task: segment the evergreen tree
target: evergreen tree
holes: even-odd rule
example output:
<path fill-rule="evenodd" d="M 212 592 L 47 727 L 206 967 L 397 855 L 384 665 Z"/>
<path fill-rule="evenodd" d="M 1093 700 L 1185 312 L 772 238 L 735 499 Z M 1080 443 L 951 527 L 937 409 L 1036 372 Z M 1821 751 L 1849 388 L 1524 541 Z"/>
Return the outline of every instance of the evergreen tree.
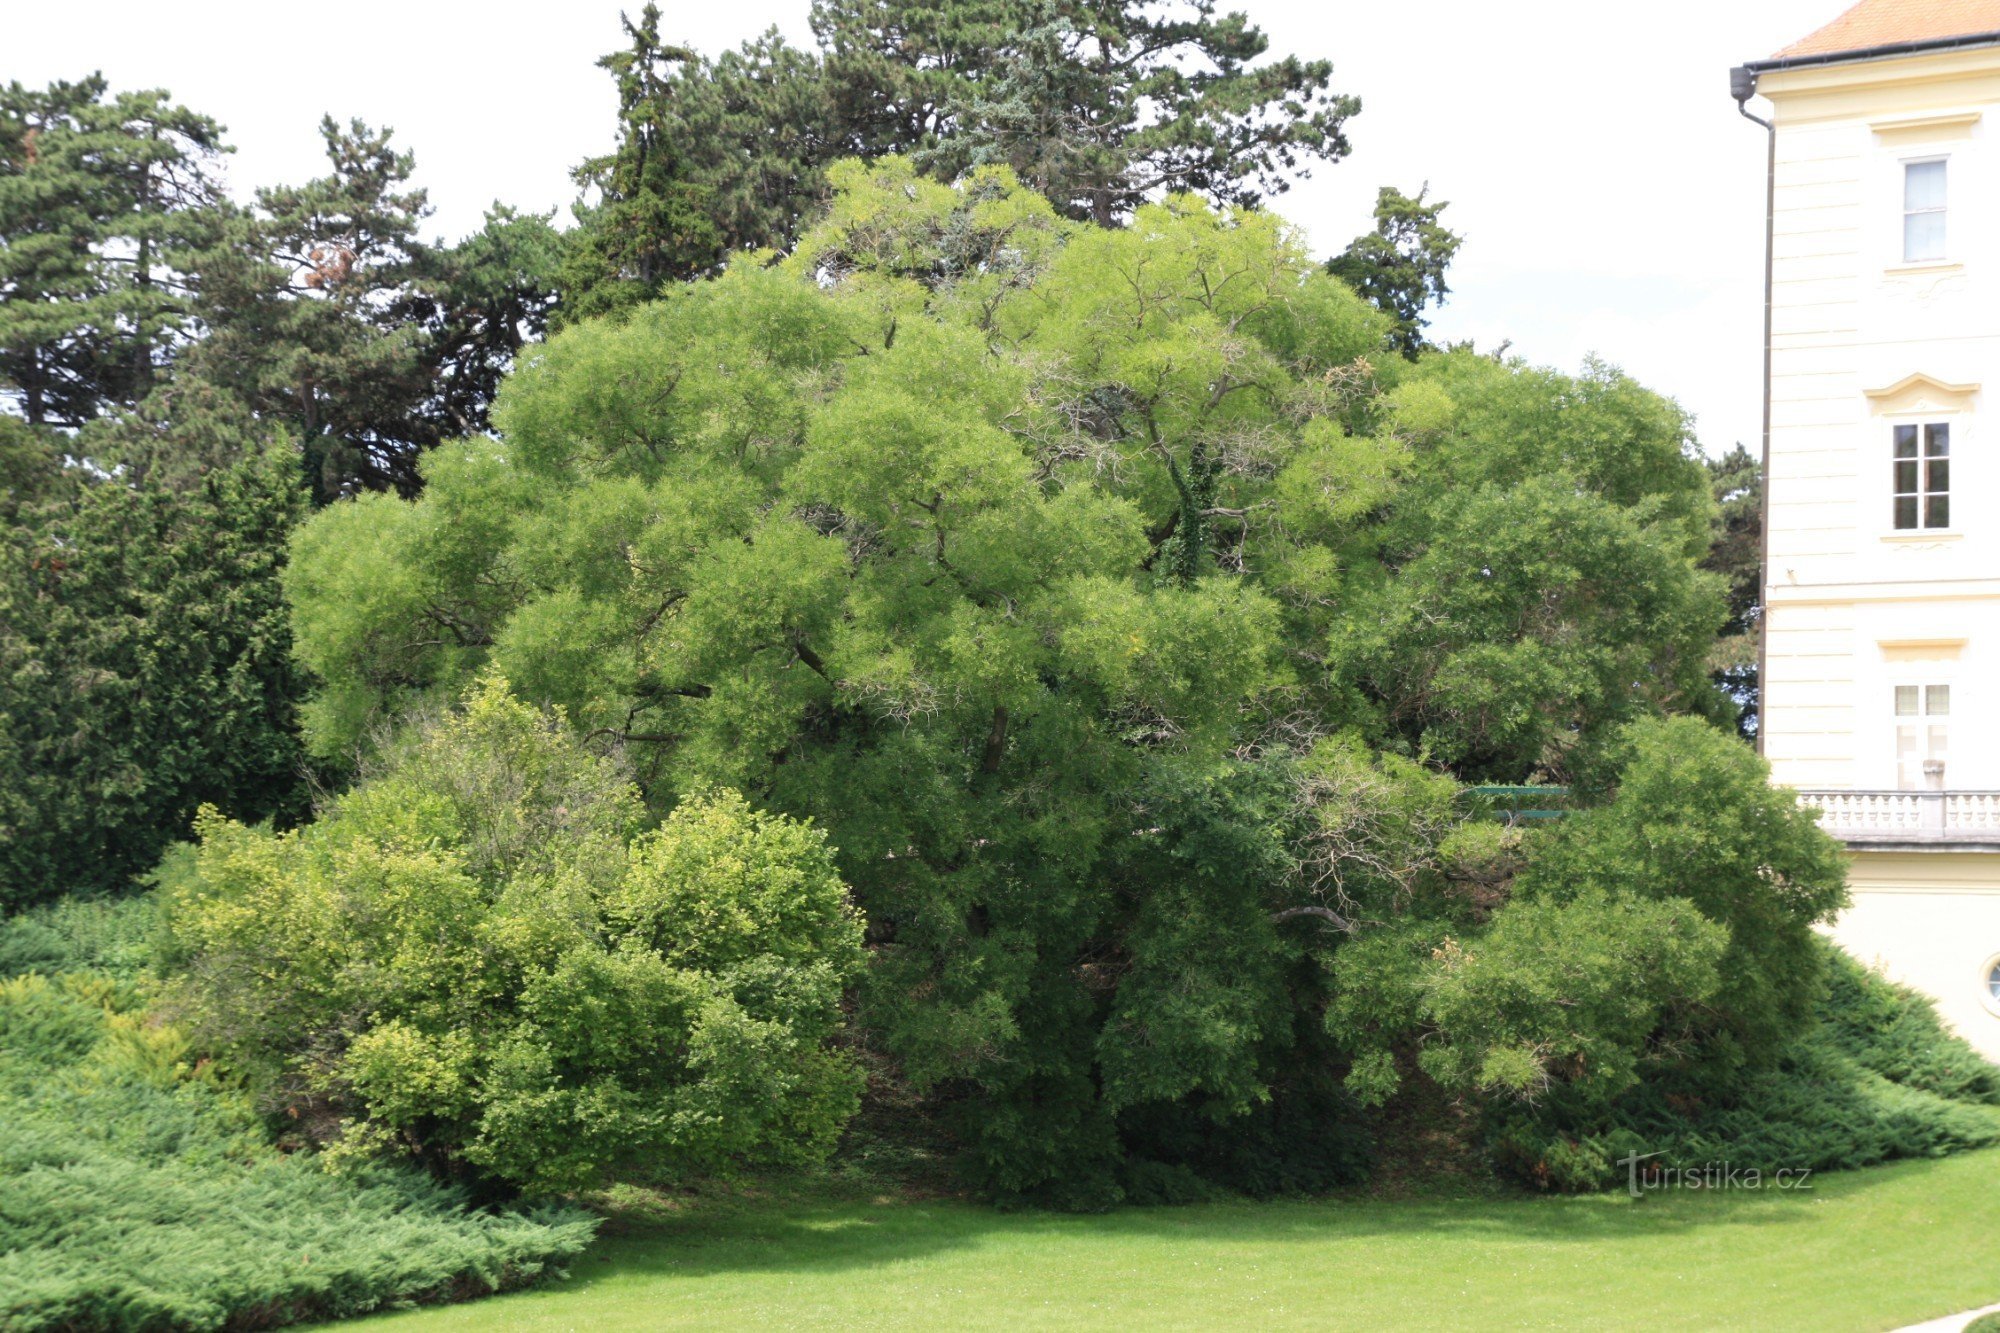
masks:
<path fill-rule="evenodd" d="M 1738 728 L 1747 738 L 1756 735 L 1761 691 L 1758 668 L 1762 610 L 1762 477 L 1760 461 L 1739 442 L 1727 454 L 1705 460 L 1719 515 L 1713 541 L 1702 566 L 1726 579 L 1729 615 L 1710 661 L 1717 685 L 1738 707 Z"/>
<path fill-rule="evenodd" d="M 620 131 L 614 153 L 585 162 L 574 174 L 587 199 L 576 206 L 577 224 L 562 271 L 560 324 L 619 311 L 660 296 L 670 284 L 712 272 L 735 250 L 785 247 L 824 193 L 824 167 L 837 134 L 829 130 L 831 114 L 817 57 L 788 44 L 775 29 L 713 60 L 660 40 L 658 6 L 648 3 L 638 23 L 623 20 L 630 45 L 599 60 L 617 81 Z"/>
<path fill-rule="evenodd" d="M 975 162 L 1005 164 L 1039 185 L 1064 214 L 1111 226 L 1140 201 L 1164 191 L 1192 192 L 1224 205 L 1252 205 L 1283 191 L 1316 160 L 1336 161 L 1348 151 L 1344 122 L 1359 111 L 1359 100 L 1330 91 L 1331 63 L 1289 57 L 1260 63 L 1270 40 L 1240 12 L 1219 13 L 1214 0 L 818 0 L 812 14 L 837 109 L 861 153 L 915 152 L 947 180 Z"/>
<path fill-rule="evenodd" d="M 661 40 L 656 5 L 624 25 L 630 44 L 600 62 L 618 80 L 620 137 L 614 153 L 585 163 L 576 175 L 586 194 L 563 277 L 562 323 L 622 310 L 660 295 L 670 282 L 711 273 L 735 250 L 789 247 L 826 192 L 826 167 L 839 157 L 910 154 L 932 175 L 951 181 L 974 166 L 1007 165 L 1071 217 L 1115 225 L 1146 197 L 1189 191 L 1226 205 L 1249 205 L 1282 191 L 1315 160 L 1336 161 L 1348 151 L 1343 127 L 1360 103 L 1329 91 L 1331 65 L 1289 58 L 1261 63 L 1269 40 L 1239 13 L 1217 14 L 1213 0 L 817 0 L 812 13 L 818 53 L 793 48 L 774 31 L 712 61 Z"/>
<path fill-rule="evenodd" d="M 190 333 L 185 253 L 206 235 L 219 194 L 214 165 L 223 150 L 220 126 L 153 91 L 110 94 L 104 78 L 96 76 L 35 91 L 16 82 L 0 89 L 0 392 L 29 423 L 78 427 L 111 407 L 132 405 L 149 392 L 162 366 Z"/>
<path fill-rule="evenodd" d="M 211 802 L 247 820 L 298 813 L 302 788 L 292 704 L 299 693 L 278 577 L 291 527 L 305 509 L 292 444 L 221 393 L 197 384 L 154 393 L 143 416 L 98 421 L 76 438 L 8 424 L 9 496 L 0 522 L 0 845 L 0 910 L 82 889 L 116 887 L 153 865 L 167 844 L 186 835 L 196 806 Z M 62 452 L 85 450 L 92 466 L 61 466 Z"/>
<path fill-rule="evenodd" d="M 1423 346 L 1424 310 L 1447 297 L 1446 272 L 1464 238 L 1446 229 L 1438 220 L 1447 202 L 1427 203 L 1428 184 L 1413 198 L 1390 186 L 1381 187 L 1374 212 L 1376 229 L 1355 239 L 1344 252 L 1328 261 L 1327 270 L 1349 284 L 1397 322 L 1391 344 L 1412 361 Z"/>
<path fill-rule="evenodd" d="M 218 243 L 198 256 L 198 307 L 210 331 L 188 368 L 234 393 L 260 414 L 287 422 L 300 439 L 306 474 L 320 500 L 366 488 L 415 491 L 418 456 L 444 439 L 484 429 L 491 392 L 515 353 L 546 321 L 560 248 L 546 218 L 495 208 L 481 233 L 451 249 L 423 239 L 418 231 L 429 210 L 424 192 L 409 185 L 414 159 L 391 146 L 389 133 L 356 121 L 342 128 L 329 117 L 320 125 L 332 171 L 302 186 L 259 189 L 254 207 L 229 210 Z"/>

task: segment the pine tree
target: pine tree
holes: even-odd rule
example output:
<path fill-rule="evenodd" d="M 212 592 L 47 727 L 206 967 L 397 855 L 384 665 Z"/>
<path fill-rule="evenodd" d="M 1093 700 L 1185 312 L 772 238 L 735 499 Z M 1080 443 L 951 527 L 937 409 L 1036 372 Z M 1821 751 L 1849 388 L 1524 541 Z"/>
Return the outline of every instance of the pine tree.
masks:
<path fill-rule="evenodd" d="M 1163 191 L 1190 191 L 1225 205 L 1251 205 L 1284 191 L 1316 161 L 1337 161 L 1348 152 L 1344 122 L 1360 110 L 1358 99 L 1331 91 L 1331 63 L 1287 57 L 1258 64 L 1270 40 L 1241 13 L 1220 13 L 1210 0 L 815 0 L 814 19 L 835 104 L 861 153 L 919 153 L 934 172 L 949 179 L 974 163 L 1004 163 L 1040 186 L 1065 214 L 1112 226 L 1136 204 Z"/>
<path fill-rule="evenodd" d="M 170 101 L 162 90 L 110 95 L 101 75 L 36 91 L 15 82 L 0 90 L 0 391 L 30 423 L 78 427 L 112 407 L 135 404 L 151 390 L 162 367 L 189 336 L 186 254 L 207 235 L 220 194 L 214 166 L 224 149 L 220 125 Z"/>
<path fill-rule="evenodd" d="M 1351 286 L 1397 322 L 1391 345 L 1412 361 L 1424 344 L 1424 310 L 1433 303 L 1441 303 L 1450 292 L 1444 277 L 1463 239 L 1438 221 L 1447 202 L 1427 203 L 1428 183 L 1413 198 L 1390 186 L 1381 187 L 1374 212 L 1376 229 L 1355 239 L 1344 252 L 1328 261 L 1327 270 Z"/>
<path fill-rule="evenodd" d="M 391 145 L 389 133 L 355 120 L 344 128 L 328 117 L 321 126 L 332 171 L 301 186 L 259 189 L 254 207 L 229 209 L 216 244 L 197 258 L 199 308 L 210 333 L 188 364 L 193 373 L 232 392 L 261 414 L 289 422 L 301 441 L 306 474 L 320 500 L 364 489 L 417 490 L 421 453 L 446 439 L 483 430 L 496 381 L 527 338 L 539 335 L 551 301 L 559 242 L 545 217 L 495 209 L 483 230 L 456 248 L 425 240 L 419 230 L 430 209 L 424 192 L 409 185 L 414 158 Z"/>

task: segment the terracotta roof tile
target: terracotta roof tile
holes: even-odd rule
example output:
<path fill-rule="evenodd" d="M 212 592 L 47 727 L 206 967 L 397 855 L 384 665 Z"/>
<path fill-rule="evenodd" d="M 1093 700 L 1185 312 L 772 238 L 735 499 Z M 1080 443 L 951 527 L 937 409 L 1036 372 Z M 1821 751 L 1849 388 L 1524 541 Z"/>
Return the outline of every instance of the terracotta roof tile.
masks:
<path fill-rule="evenodd" d="M 1775 54 L 1779 57 L 1838 53 L 1891 44 L 2000 32 L 2000 0 L 1862 0 L 1828 24 Z"/>

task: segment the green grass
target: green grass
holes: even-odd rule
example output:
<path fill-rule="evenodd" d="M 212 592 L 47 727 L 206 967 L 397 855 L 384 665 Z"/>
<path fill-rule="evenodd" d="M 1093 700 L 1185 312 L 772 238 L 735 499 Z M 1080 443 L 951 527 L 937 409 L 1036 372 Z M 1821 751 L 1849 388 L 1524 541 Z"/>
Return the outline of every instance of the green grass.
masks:
<path fill-rule="evenodd" d="M 699 1204 L 677 1218 L 628 1222 L 575 1263 L 567 1283 L 519 1295 L 368 1320 L 363 1326 L 397 1333 L 829 1326 L 1075 1327 L 1098 1326 L 1735 1328 L 1883 1329 L 2000 1300 L 1998 1149 L 1824 1177 L 1810 1193 L 1680 1193 L 1632 1201 L 1621 1196 L 1230 1203 L 1085 1216 L 1008 1213 L 956 1202 L 777 1200 Z"/>

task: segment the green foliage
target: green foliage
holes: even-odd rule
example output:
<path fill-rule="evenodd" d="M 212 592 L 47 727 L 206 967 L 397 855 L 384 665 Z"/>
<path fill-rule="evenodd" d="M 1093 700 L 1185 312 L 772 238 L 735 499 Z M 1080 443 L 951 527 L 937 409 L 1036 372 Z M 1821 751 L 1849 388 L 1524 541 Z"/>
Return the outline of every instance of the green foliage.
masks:
<path fill-rule="evenodd" d="M 32 972 L 50 976 L 73 972 L 97 972 L 125 981 L 136 981 L 149 972 L 160 924 L 150 895 L 120 897 L 70 896 L 0 918 L 0 980 Z"/>
<path fill-rule="evenodd" d="M 1864 1068 L 1892 1082 L 1953 1101 L 2000 1105 L 2000 1070 L 1942 1025 L 1929 998 L 1885 979 L 1837 948 L 1825 947 L 1827 988 L 1817 1012 L 1829 1043 Z"/>
<path fill-rule="evenodd" d="M 1504 1110 L 1492 1123 L 1495 1161 L 1502 1171 L 1543 1188 L 1586 1190 L 1623 1184 L 1628 1154 L 1656 1154 L 1650 1165 L 1692 1167 L 1722 1162 L 1767 1173 L 1780 1169 L 1842 1170 L 1908 1157 L 1932 1157 L 2000 1141 L 2000 1072 L 1942 1026 L 1929 1002 L 1874 975 L 1827 942 L 1813 941 L 1824 972 L 1832 979 L 1806 1028 L 1767 1065 L 1725 1084 L 1671 1077 L 1652 1080 L 1610 1105 L 1586 1108 L 1560 1097 L 1537 1108 Z"/>
<path fill-rule="evenodd" d="M 1710 549 L 1702 565 L 1727 580 L 1729 615 L 1711 658 L 1711 669 L 1718 685 L 1737 707 L 1739 730 L 1754 736 L 1759 714 L 1759 653 L 1762 611 L 1763 555 L 1763 487 L 1760 462 L 1740 442 L 1725 454 L 1705 460 L 1719 514 Z"/>
<path fill-rule="evenodd" d="M 1576 1098 L 1609 1099 L 1638 1082 L 1649 1039 L 1673 1007 L 1702 1004 L 1719 986 L 1718 964 L 1726 947 L 1727 931 L 1684 899 L 1657 901 L 1588 890 L 1562 903 L 1528 898 L 1501 911 L 1475 944 L 1463 948 L 1448 939 L 1423 981 L 1423 1012 L 1444 1039 L 1423 1049 L 1420 1066 L 1438 1082 L 1531 1101 L 1561 1077 Z"/>
<path fill-rule="evenodd" d="M 415 504 L 380 496 L 331 507 L 300 530 L 287 578 L 301 657 L 326 684 L 307 712 L 321 754 L 365 753 L 379 719 L 461 689 L 487 665 L 628 757 L 648 798 L 661 807 L 721 784 L 828 828 L 873 934 L 857 1015 L 910 1088 L 954 1117 L 973 1177 L 991 1190 L 1096 1205 L 1118 1196 L 1127 1158 L 1225 1171 L 1145 1140 L 1189 1119 L 1232 1128 L 1338 1103 L 1343 1041 L 1320 1022 L 1336 942 L 1413 914 L 1448 931 L 1476 926 L 1512 853 L 1469 831 L 1454 779 L 1409 756 L 1426 744 L 1478 771 L 1520 778 L 1546 764 L 1600 763 L 1618 723 L 1683 699 L 1681 678 L 1646 665 L 1701 650 L 1716 599 L 1694 568 L 1711 510 L 1677 410 L 1608 371 L 1573 380 L 1462 356 L 1428 358 L 1390 395 L 1370 362 L 1389 321 L 1311 261 L 1296 236 L 1269 215 L 1218 211 L 1184 195 L 1139 209 L 1128 231 L 1075 226 L 1000 168 L 947 187 L 894 159 L 832 168 L 833 205 L 783 263 L 737 265 L 611 321 L 566 328 L 507 382 L 495 413 L 501 436 L 433 452 Z M 1495 597 L 1454 573 L 1452 545 L 1473 535 L 1523 551 Z M 1447 712 L 1445 687 L 1491 697 L 1488 722 Z M 1459 599 L 1442 637 L 1424 615 L 1442 587 Z M 1600 990 L 1592 1021 L 1636 1025 Z M 1489 648 L 1560 669 L 1485 663 Z M 1325 1178 L 1346 1167 L 1301 1165 L 1281 1178 Z M 1539 1038 L 1512 1028 L 1489 1039 L 1511 1049 Z M 1326 1076 L 1285 1092 L 1302 1060 Z M 1680 638 L 1659 646 L 1661 605 Z"/>
<path fill-rule="evenodd" d="M 0 980 L 0 1323 L 11 1329 L 248 1329 L 357 1314 L 415 1300 L 459 1299 L 519 1286 L 556 1272 L 584 1248 L 597 1220 L 572 1208 L 518 1214 L 471 1211 L 464 1193 L 407 1168 L 376 1168 L 346 1177 L 327 1174 L 307 1155 L 279 1153 L 269 1145 L 247 1099 L 194 1058 L 186 1035 L 148 1015 L 133 984 L 87 969 L 54 976 L 32 973 Z M 147 929 L 147 903 L 139 899 L 118 906 L 71 904 L 0 924 L 0 971 L 22 962 L 24 935 L 60 940 L 63 964 L 121 963 L 132 939 Z"/>
<path fill-rule="evenodd" d="M 1428 184 L 1413 198 L 1388 185 L 1381 188 L 1374 211 L 1376 229 L 1357 238 L 1327 263 L 1327 271 L 1346 282 L 1396 321 L 1391 343 L 1406 357 L 1414 361 L 1425 344 L 1423 310 L 1433 303 L 1441 304 L 1450 292 L 1444 277 L 1463 239 L 1438 221 L 1447 202 L 1427 203 Z"/>
<path fill-rule="evenodd" d="M 950 183 L 979 168 L 1006 167 L 1069 217 L 1111 225 L 1163 192 L 1190 192 L 1228 206 L 1251 206 L 1286 189 L 1311 161 L 1337 161 L 1349 151 L 1343 128 L 1360 103 L 1331 91 L 1329 62 L 1265 58 L 1269 39 L 1239 13 L 1217 15 L 1211 3 L 1084 5 L 1067 0 L 919 3 L 914 0 L 819 0 L 811 15 L 817 51 L 792 47 L 774 30 L 712 59 L 661 39 L 657 5 L 624 23 L 629 45 L 598 62 L 614 77 L 619 97 L 617 145 L 575 171 L 582 193 L 561 276 L 561 323 L 627 312 L 685 278 L 712 273 L 740 250 L 789 249 L 825 203 L 835 164 L 853 153 L 872 160 L 909 155 L 933 178 Z"/>
<path fill-rule="evenodd" d="M 358 489 L 415 489 L 417 456 L 443 440 L 482 431 L 496 383 L 527 340 L 541 333 L 563 247 L 547 218 L 495 206 L 481 231 L 452 248 L 425 240 L 418 231 L 429 210 L 425 193 L 408 185 L 415 159 L 391 145 L 390 134 L 357 121 L 341 127 L 329 117 L 320 125 L 331 172 L 302 185 L 261 188 L 252 208 L 228 207 L 217 215 L 214 241 L 193 258 L 195 306 L 209 331 L 187 359 L 184 371 L 230 391 L 264 417 L 288 423 L 303 448 L 306 477 L 320 501 Z"/>
<path fill-rule="evenodd" d="M 1830 921 L 1847 902 L 1845 863 L 1839 844 L 1819 829 L 1814 811 L 1800 807 L 1791 792 L 1770 786 L 1767 765 L 1739 740 L 1693 718 L 1635 725 L 1624 738 L 1628 754 L 1614 799 L 1602 807 L 1570 816 L 1539 846 L 1514 890 L 1521 899 L 1572 902 L 1592 892 L 1619 892 L 1657 901 L 1684 900 L 1730 932 L 1719 989 L 1686 1018 L 1701 1061 L 1725 1068 L 1760 1063 L 1807 1026 L 1824 984 L 1823 955 L 1813 927 Z"/>
<path fill-rule="evenodd" d="M 1380 739 L 1427 753 L 1471 780 L 1605 780 L 1610 738 L 1626 721 L 1668 710 L 1720 717 L 1728 708 L 1708 678 L 1708 657 L 1724 612 L 1719 581 L 1693 566 L 1707 546 L 1712 503 L 1680 409 L 1595 362 L 1576 378 L 1456 352 L 1426 357 L 1387 398 L 1390 427 L 1410 444 L 1405 476 L 1375 537 L 1382 577 L 1360 579 L 1330 635 L 1331 663 L 1364 691 Z"/>
<path fill-rule="evenodd" d="M 0 910 L 74 890 L 118 888 L 153 864 L 170 841 L 185 836 L 195 807 L 208 802 L 247 819 L 295 815 L 300 807 L 293 701 L 298 692 L 278 580 L 289 529 L 305 506 L 289 444 L 212 394 L 158 394 L 144 415 L 99 422 L 66 448 L 86 450 L 96 466 L 49 466 L 37 494 L 16 493 L 11 515 L 0 524 L 0 840 Z M 28 445 L 60 458 L 53 440 Z"/>
<path fill-rule="evenodd" d="M 221 126 L 172 102 L 164 91 L 111 94 L 101 75 L 36 91 L 15 82 L 0 89 L 0 392 L 29 424 L 80 427 L 109 409 L 133 406 L 149 393 L 159 371 L 192 332 L 187 291 L 189 252 L 207 241 L 211 214 L 220 196 Z"/>
<path fill-rule="evenodd" d="M 815 0 L 812 23 L 823 49 L 834 106 L 865 156 L 913 153 L 944 180 L 981 165 L 1005 165 L 1069 216 L 1111 226 L 1159 191 L 1192 192 L 1224 205 L 1249 207 L 1283 191 L 1315 161 L 1337 161 L 1348 152 L 1344 123 L 1361 109 L 1358 99 L 1331 91 L 1332 63 L 1289 56 L 1266 60 L 1270 40 L 1240 12 L 1217 14 L 1212 0 L 1103 4 L 1056 0 L 929 4 L 909 0 Z"/>
<path fill-rule="evenodd" d="M 848 1058 L 827 1044 L 840 1027 L 840 995 L 859 963 L 860 931 L 822 835 L 807 825 L 753 811 L 734 793 L 695 793 L 652 833 L 621 770 L 488 678 L 458 714 L 418 727 L 309 827 L 281 836 L 204 815 L 192 871 L 168 878 L 178 1005 L 196 1038 L 262 1087 L 273 1105 L 347 1117 L 340 1134 L 343 1155 L 401 1143 L 431 1160 L 542 1194 L 586 1187 L 635 1162 L 665 1173 L 725 1171 L 740 1163 L 807 1163 L 823 1157 L 854 1108 L 858 1080 Z"/>

